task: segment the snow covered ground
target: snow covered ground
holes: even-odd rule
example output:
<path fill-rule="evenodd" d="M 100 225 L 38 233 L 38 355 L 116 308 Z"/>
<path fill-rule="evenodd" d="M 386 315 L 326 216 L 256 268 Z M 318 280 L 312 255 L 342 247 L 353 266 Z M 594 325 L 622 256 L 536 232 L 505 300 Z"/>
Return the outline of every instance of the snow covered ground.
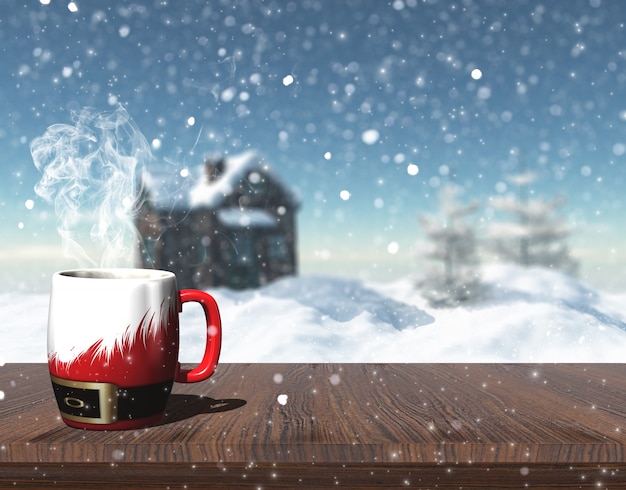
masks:
<path fill-rule="evenodd" d="M 622 362 L 626 357 L 626 295 L 613 295 L 597 291 L 561 274 L 541 269 L 523 269 L 513 266 L 486 266 L 483 271 L 484 293 L 480 301 L 456 308 L 432 308 L 419 296 L 410 277 L 390 283 L 376 283 L 330 277 L 305 276 L 285 279 L 259 290 L 238 292 L 222 289 L 210 291 L 220 304 L 223 320 L 222 362 Z M 16 293 L 0 293 L 0 311 L 3 321 L 0 331 L 0 362 L 46 362 L 46 326 L 48 297 L 43 294 Z M 187 303 L 181 319 L 181 362 L 193 362 L 200 359 L 203 346 L 200 307 Z"/>

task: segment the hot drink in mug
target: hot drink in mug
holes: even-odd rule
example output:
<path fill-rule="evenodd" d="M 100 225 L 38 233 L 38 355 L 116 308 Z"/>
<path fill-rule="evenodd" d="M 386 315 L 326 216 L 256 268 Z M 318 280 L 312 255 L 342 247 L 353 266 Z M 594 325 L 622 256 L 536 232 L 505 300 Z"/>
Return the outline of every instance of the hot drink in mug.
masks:
<path fill-rule="evenodd" d="M 159 269 L 83 269 L 58 272 L 53 275 L 48 320 L 48 362 L 55 396 L 64 422 L 71 427 L 102 430 L 131 429 L 156 424 L 162 417 L 174 382 L 191 383 L 209 378 L 217 366 L 221 345 L 221 322 L 218 307 L 213 297 L 206 292 L 190 289 L 178 291 L 175 274 Z M 198 302 L 204 310 L 206 325 L 206 344 L 203 358 L 199 365 L 190 370 L 182 369 L 179 362 L 179 316 L 183 302 Z"/>

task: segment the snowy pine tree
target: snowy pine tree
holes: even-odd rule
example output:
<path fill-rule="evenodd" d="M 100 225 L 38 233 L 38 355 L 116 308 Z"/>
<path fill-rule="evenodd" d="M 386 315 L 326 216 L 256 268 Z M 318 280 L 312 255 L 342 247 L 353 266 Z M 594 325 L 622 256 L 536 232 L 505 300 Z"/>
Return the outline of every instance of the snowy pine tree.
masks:
<path fill-rule="evenodd" d="M 526 267 L 535 266 L 558 269 L 570 274 L 575 274 L 579 266 L 572 257 L 565 241 L 571 232 L 570 228 L 556 212 L 565 203 L 561 196 L 548 200 L 540 198 L 529 199 L 528 186 L 537 179 L 533 172 L 526 172 L 510 176 L 506 180 L 518 186 L 519 191 L 518 196 L 510 195 L 493 197 L 490 203 L 495 209 L 516 216 L 516 221 L 494 223 L 490 229 L 490 236 L 494 250 L 501 260 L 520 264 Z"/>
<path fill-rule="evenodd" d="M 465 205 L 459 203 L 458 198 L 461 188 L 453 183 L 449 183 L 442 187 L 439 196 L 439 202 L 440 212 L 435 216 L 423 214 L 420 218 L 421 227 L 428 238 L 428 243 L 424 250 L 425 256 L 441 264 L 419 284 L 423 294 L 432 305 L 445 306 L 452 306 L 469 299 L 475 295 L 480 284 L 478 269 L 478 264 L 476 240 L 474 227 L 467 222 L 466 218 L 477 210 L 478 202 Z"/>

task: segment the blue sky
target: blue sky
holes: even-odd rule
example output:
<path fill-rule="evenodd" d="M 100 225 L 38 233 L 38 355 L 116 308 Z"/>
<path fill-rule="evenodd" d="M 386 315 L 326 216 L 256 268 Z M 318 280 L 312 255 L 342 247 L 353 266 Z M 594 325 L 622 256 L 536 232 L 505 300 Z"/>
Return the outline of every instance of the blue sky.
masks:
<path fill-rule="evenodd" d="M 626 149 L 626 13 L 618 0 L 502 1 L 398 1 L 208 2 L 50 2 L 6 2 L 0 23 L 2 108 L 0 186 L 0 259 L 2 287 L 29 287 L 47 279 L 48 271 L 64 265 L 52 208 L 32 191 L 40 176 L 30 157 L 29 143 L 53 124 L 71 122 L 70 112 L 87 106 L 104 111 L 123 105 L 152 146 L 153 157 L 147 166 L 171 169 L 173 173 L 200 164 L 205 155 L 258 149 L 301 197 L 300 254 L 302 272 L 326 272 L 375 279 L 418 273 L 422 265 L 416 244 L 421 240 L 418 214 L 435 210 L 438 187 L 453 174 L 468 200 L 477 199 L 483 204 L 475 219 L 480 235 L 493 219 L 488 197 L 513 191 L 505 176 L 517 171 L 520 158 L 539 178 L 531 187 L 532 195 L 548 197 L 561 192 L 568 200 L 561 214 L 575 229 L 569 244 L 582 265 L 581 276 L 601 288 L 626 288 L 626 256 L 622 226 Z"/>

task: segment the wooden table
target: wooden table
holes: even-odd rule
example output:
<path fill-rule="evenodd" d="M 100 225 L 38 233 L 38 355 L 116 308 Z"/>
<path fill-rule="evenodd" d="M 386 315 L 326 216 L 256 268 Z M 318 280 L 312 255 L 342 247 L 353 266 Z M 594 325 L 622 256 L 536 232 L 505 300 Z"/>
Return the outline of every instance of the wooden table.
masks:
<path fill-rule="evenodd" d="M 379 488 L 498 489 L 519 488 L 626 488 L 626 368 L 620 365 L 438 364 L 221 364 L 213 379 L 198 384 L 176 385 L 161 425 L 143 430 L 112 432 L 84 431 L 67 427 L 60 421 L 45 364 L 7 364 L 0 368 L 0 486 L 17 487 L 99 488 L 109 486 L 120 488 Z"/>

